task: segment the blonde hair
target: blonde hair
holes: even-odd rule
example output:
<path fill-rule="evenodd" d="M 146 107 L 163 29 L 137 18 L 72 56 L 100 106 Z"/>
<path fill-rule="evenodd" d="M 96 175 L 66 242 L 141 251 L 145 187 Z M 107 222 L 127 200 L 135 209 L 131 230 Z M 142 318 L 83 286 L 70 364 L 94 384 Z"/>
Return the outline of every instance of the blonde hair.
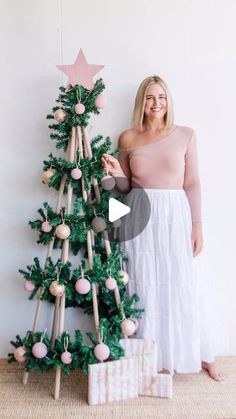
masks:
<path fill-rule="evenodd" d="M 146 93 L 149 86 L 153 84 L 157 84 L 161 86 L 164 90 L 166 95 L 167 101 L 167 111 L 164 116 L 164 120 L 165 128 L 167 129 L 171 128 L 174 122 L 173 106 L 172 102 L 172 98 L 168 86 L 159 76 L 155 75 L 147 77 L 143 80 L 139 87 L 136 95 L 134 108 L 132 118 L 132 125 L 134 129 L 143 130 L 143 126 L 145 117 L 144 110 L 146 97 Z"/>

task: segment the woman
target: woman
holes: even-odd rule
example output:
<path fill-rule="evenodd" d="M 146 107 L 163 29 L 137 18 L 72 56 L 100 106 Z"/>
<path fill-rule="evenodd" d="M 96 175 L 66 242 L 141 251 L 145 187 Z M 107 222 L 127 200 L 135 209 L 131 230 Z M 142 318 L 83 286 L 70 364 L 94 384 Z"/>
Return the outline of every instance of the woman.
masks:
<path fill-rule="evenodd" d="M 215 314 L 208 306 L 209 295 L 205 296 L 199 278 L 199 255 L 203 248 L 201 208 L 201 195 L 198 168 L 196 137 L 192 128 L 174 125 L 171 95 L 165 82 L 159 76 L 151 76 L 143 80 L 137 92 L 133 115 L 133 128 L 126 130 L 120 135 L 118 144 L 121 149 L 118 160 L 106 153 L 102 158 L 103 166 L 107 168 L 111 175 L 117 177 L 119 189 L 128 193 L 126 203 L 130 206 L 135 222 L 139 220 L 142 196 L 140 186 L 147 195 L 151 208 L 150 218 L 144 230 L 130 240 L 121 243 L 128 256 L 128 272 L 131 277 L 127 286 L 130 294 L 137 293 L 140 298 L 140 307 L 145 309 L 138 332 L 140 337 L 155 340 L 158 346 L 158 370 L 183 373 L 199 372 L 203 368 L 208 371 L 209 376 L 219 382 L 223 379 L 214 360 L 215 352 L 214 333 L 212 320 Z"/>

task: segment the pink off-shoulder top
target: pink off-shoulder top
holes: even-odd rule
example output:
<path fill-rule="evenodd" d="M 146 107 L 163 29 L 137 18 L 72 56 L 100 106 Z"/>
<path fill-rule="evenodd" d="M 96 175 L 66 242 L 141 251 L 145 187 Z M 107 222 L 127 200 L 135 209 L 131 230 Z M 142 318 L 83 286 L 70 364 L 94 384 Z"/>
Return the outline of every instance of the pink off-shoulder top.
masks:
<path fill-rule="evenodd" d="M 131 147 L 124 150 L 120 151 L 118 158 L 122 169 L 124 173 L 130 181 L 131 187 L 137 184 L 143 188 L 154 189 L 184 189 L 186 193 L 190 206 L 191 214 L 193 222 L 198 222 L 202 220 L 201 213 L 201 192 L 198 168 L 198 161 L 197 144 L 195 132 L 192 128 L 180 126 L 176 126 L 168 135 L 161 139 L 155 140 L 151 143 Z"/>

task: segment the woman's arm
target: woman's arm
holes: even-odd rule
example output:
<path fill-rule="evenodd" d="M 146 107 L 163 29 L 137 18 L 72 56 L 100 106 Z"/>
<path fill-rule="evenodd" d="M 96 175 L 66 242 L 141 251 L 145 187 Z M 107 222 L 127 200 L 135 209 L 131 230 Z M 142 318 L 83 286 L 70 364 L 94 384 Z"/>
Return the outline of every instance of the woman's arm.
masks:
<path fill-rule="evenodd" d="M 118 147 L 121 148 L 117 159 L 112 156 L 108 154 L 104 154 L 102 158 L 103 167 L 107 169 L 111 175 L 115 178 L 117 186 L 120 191 L 125 193 L 129 192 L 131 183 L 130 181 L 131 175 L 129 164 L 129 160 L 128 153 L 126 149 L 127 145 L 127 132 L 125 132 L 120 135 L 118 142 Z"/>
<path fill-rule="evenodd" d="M 193 131 L 190 139 L 188 145 L 185 157 L 185 166 L 184 183 L 183 187 L 186 192 L 189 201 L 191 212 L 192 220 L 193 224 L 198 224 L 202 222 L 201 209 L 201 189 L 199 176 L 198 165 L 198 160 L 197 143 L 196 138 L 195 131 Z"/>
<path fill-rule="evenodd" d="M 186 192 L 190 207 L 192 220 L 192 232 L 191 237 L 193 253 L 193 256 L 197 256 L 201 251 L 203 247 L 202 223 L 201 208 L 201 188 L 198 169 L 198 163 L 197 142 L 194 130 L 190 139 L 185 157 L 185 170 L 184 183 L 183 187 Z"/>

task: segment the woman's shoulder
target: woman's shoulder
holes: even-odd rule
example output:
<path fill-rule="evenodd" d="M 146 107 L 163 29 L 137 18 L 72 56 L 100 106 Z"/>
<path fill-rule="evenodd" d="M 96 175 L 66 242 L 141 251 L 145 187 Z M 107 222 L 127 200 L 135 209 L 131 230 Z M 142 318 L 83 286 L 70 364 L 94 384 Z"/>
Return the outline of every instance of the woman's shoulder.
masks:
<path fill-rule="evenodd" d="M 125 150 L 131 147 L 134 139 L 137 135 L 137 129 L 136 131 L 133 127 L 122 132 L 119 137 L 118 142 L 118 147 Z"/>
<path fill-rule="evenodd" d="M 188 126 L 185 126 L 177 125 L 179 131 L 182 131 L 182 133 L 188 135 L 186 136 L 191 136 L 195 130 L 193 130 L 195 129 Z"/>

